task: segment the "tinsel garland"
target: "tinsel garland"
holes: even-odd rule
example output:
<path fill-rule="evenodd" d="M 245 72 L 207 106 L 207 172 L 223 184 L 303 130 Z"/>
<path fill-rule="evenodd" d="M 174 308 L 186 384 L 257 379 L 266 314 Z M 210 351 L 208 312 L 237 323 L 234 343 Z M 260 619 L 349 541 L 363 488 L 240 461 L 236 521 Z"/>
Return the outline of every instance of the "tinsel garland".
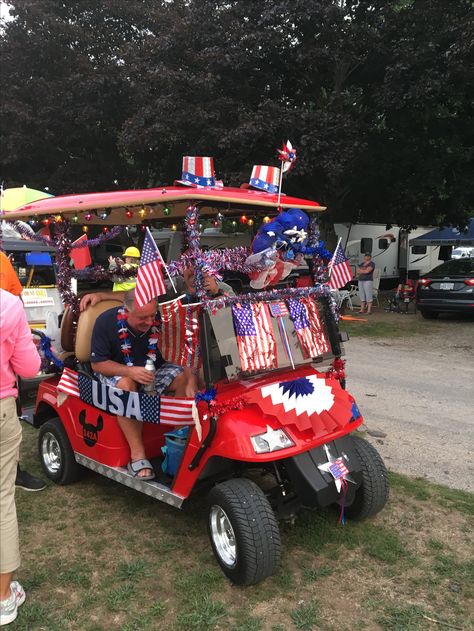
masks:
<path fill-rule="evenodd" d="M 260 266 L 256 265 L 249 265 L 244 262 L 251 253 L 250 249 L 239 245 L 238 247 L 204 251 L 200 250 L 192 254 L 185 252 L 181 255 L 180 259 L 169 263 L 168 270 L 172 276 L 181 275 L 187 267 L 195 265 L 196 262 L 204 267 L 206 273 L 216 277 L 219 280 L 219 270 L 237 271 L 245 273 L 256 272 L 261 270 Z"/>
<path fill-rule="evenodd" d="M 72 290 L 71 279 L 72 281 L 72 270 L 70 264 L 70 258 L 71 242 L 68 236 L 70 225 L 68 219 L 55 224 L 55 230 L 57 273 L 57 278 L 58 288 L 63 302 L 65 306 L 70 306 L 74 315 L 77 316 L 79 313 L 79 300 L 77 296 Z"/>
<path fill-rule="evenodd" d="M 319 248 L 312 258 L 312 276 L 314 284 L 318 284 L 324 281 L 327 276 L 327 262 L 332 258 L 332 254 L 326 249 L 324 241 L 321 241 L 320 236 L 319 226 L 316 218 L 313 218 L 310 224 L 308 240 L 308 245 Z"/>
<path fill-rule="evenodd" d="M 123 230 L 123 226 L 114 226 L 106 232 L 101 234 L 97 237 L 90 239 L 83 240 L 76 243 L 71 243 L 71 249 L 74 249 L 86 247 L 98 247 L 103 243 L 120 235 Z"/>
<path fill-rule="evenodd" d="M 49 247 L 55 247 L 56 244 L 54 240 L 49 237 L 40 234 L 36 234 L 32 228 L 19 221 L 14 221 L 13 224 L 14 228 L 23 238 L 36 241 L 41 243 Z"/>
<path fill-rule="evenodd" d="M 191 204 L 187 207 L 184 223 L 184 236 L 188 254 L 191 264 L 194 268 L 195 274 L 194 284 L 197 296 L 202 299 L 205 295 L 205 291 L 203 287 L 204 277 L 202 255 L 203 254 L 200 248 L 199 217 L 199 211 L 197 205 Z"/>
<path fill-rule="evenodd" d="M 71 243 L 70 249 L 73 249 L 87 247 L 97 247 L 103 243 L 118 236 L 123 231 L 123 226 L 114 226 L 108 231 L 99 235 L 98 237 L 91 239 L 87 239 L 77 243 Z M 46 236 L 35 233 L 32 228 L 18 221 L 12 222 L 15 229 L 22 237 L 27 239 L 37 241 L 50 247 L 56 247 L 56 240 Z M 51 224 L 55 226 L 55 231 L 57 232 L 60 225 L 68 221 L 63 219 L 62 221 Z"/>
<path fill-rule="evenodd" d="M 78 270 L 72 268 L 71 273 L 72 277 L 81 280 L 97 281 L 108 280 L 113 281 L 113 277 L 118 276 L 126 278 L 131 278 L 135 277 L 137 272 L 136 268 L 126 267 L 126 263 L 123 266 L 117 263 L 117 267 L 112 271 L 109 270 L 99 265 L 97 265 Z"/>
<path fill-rule="evenodd" d="M 326 373 L 327 377 L 336 379 L 340 381 L 346 379 L 345 368 L 345 360 L 339 357 L 334 359 L 331 366 Z"/>
<path fill-rule="evenodd" d="M 210 411 L 211 415 L 217 418 L 230 411 L 235 410 L 243 409 L 247 405 L 247 401 L 245 397 L 242 396 L 233 398 L 221 403 L 214 402 L 214 403 L 210 402 Z"/>
<path fill-rule="evenodd" d="M 210 299 L 205 296 L 202 301 L 202 307 L 207 310 L 213 313 L 220 309 L 234 304 L 243 303 L 253 303 L 269 301 L 284 300 L 292 298 L 298 298 L 312 295 L 315 296 L 330 296 L 330 290 L 328 286 L 320 284 L 312 287 L 290 288 L 284 288 L 267 291 L 255 292 L 230 296 L 224 296 L 214 299 Z"/>
<path fill-rule="evenodd" d="M 45 359 L 47 362 L 42 363 L 42 368 L 47 368 L 52 361 L 57 367 L 62 369 L 64 366 L 63 362 L 57 357 L 53 354 L 51 347 L 51 338 L 45 336 L 40 338 L 40 347 Z"/>

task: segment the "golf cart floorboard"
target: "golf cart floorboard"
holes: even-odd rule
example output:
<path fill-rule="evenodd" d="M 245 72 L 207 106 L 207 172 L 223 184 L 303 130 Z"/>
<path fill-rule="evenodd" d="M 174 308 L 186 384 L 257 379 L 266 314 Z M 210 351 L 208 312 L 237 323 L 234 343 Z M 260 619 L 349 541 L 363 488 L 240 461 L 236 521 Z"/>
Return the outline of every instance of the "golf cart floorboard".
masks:
<path fill-rule="evenodd" d="M 132 476 L 125 467 L 111 467 L 100 463 L 86 456 L 76 453 L 75 456 L 77 463 L 117 482 L 180 509 L 185 498 L 172 492 L 170 486 L 173 479 L 163 473 L 160 465 L 161 459 L 153 459 L 152 464 L 157 477 L 155 480 L 145 481 L 136 476 Z"/>

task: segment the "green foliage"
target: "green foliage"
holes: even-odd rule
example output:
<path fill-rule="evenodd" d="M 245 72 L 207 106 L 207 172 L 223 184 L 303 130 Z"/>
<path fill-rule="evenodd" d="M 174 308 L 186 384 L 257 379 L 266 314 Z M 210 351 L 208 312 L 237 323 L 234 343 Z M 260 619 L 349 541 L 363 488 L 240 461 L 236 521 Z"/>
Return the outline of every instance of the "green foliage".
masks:
<path fill-rule="evenodd" d="M 312 629 L 316 629 L 320 622 L 320 605 L 316 602 L 312 602 L 308 604 L 302 604 L 292 610 L 290 615 L 296 629 L 304 631 L 311 631 Z"/>
<path fill-rule="evenodd" d="M 409 225 L 442 221 L 462 222 L 474 206 L 472 105 L 474 98 L 471 73 L 474 33 L 472 2 L 391 1 L 263 0 L 256 2 L 213 0 L 117 0 L 99 3 L 92 0 L 11 0 L 13 18 L 0 31 L 0 53 L 2 60 L 2 100 L 0 106 L 0 155 L 2 178 L 7 186 L 26 183 L 39 189 L 47 185 L 54 194 L 170 183 L 180 175 L 182 155 L 214 155 L 217 176 L 233 186 L 248 181 L 252 164 L 276 164 L 276 146 L 289 137 L 298 149 L 298 164 L 285 178 L 285 191 L 317 199 L 329 207 L 326 221 L 379 221 Z"/>

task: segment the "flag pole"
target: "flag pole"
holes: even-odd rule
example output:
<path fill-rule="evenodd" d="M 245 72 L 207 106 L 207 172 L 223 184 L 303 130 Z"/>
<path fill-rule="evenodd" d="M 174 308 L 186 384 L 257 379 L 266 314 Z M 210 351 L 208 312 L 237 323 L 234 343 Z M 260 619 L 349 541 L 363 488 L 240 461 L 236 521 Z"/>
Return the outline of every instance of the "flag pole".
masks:
<path fill-rule="evenodd" d="M 335 258 L 336 254 L 341 242 L 342 238 L 340 236 L 335 249 L 332 257 L 328 265 L 328 270 L 329 272 L 327 281 L 328 280 L 329 281 L 331 277 L 332 273 L 333 267 L 332 265 Z"/>
<path fill-rule="evenodd" d="M 147 227 L 146 231 L 155 244 L 157 249 L 158 254 L 160 258 L 162 265 L 163 266 L 165 270 L 172 287 L 175 293 L 177 293 L 176 287 L 169 273 L 168 268 L 165 263 L 162 256 L 158 246 L 154 240 L 152 235 L 148 227 Z"/>
<path fill-rule="evenodd" d="M 280 206 L 281 192 L 282 187 L 283 167 L 283 163 L 284 165 L 283 161 L 280 170 L 279 186 L 278 193 L 277 207 L 279 211 Z"/>

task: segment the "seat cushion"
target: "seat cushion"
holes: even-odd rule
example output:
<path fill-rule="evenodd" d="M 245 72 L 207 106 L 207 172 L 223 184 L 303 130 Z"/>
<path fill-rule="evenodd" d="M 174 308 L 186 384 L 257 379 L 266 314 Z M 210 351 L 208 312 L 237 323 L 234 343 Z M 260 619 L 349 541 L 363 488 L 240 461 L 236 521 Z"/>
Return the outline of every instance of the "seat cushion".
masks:
<path fill-rule="evenodd" d="M 91 344 L 91 339 L 94 326 L 97 318 L 104 312 L 115 307 L 121 306 L 123 302 L 119 300 L 104 300 L 92 306 L 89 306 L 85 311 L 81 312 L 78 323 L 76 336 L 75 351 L 77 359 L 81 362 L 86 362 L 90 360 Z"/>

